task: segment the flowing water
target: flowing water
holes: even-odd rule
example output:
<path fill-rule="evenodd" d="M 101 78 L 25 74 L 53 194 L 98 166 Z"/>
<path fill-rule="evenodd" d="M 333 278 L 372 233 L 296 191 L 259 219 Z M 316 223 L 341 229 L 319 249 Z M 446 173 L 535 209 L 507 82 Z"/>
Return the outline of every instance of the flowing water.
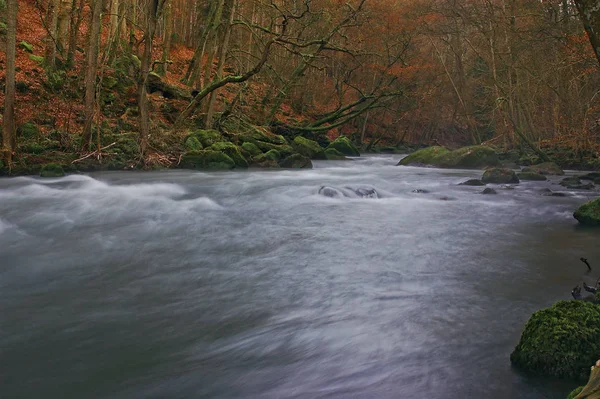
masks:
<path fill-rule="evenodd" d="M 552 182 L 524 182 L 513 189 L 497 187 L 498 195 L 480 195 L 481 188 L 456 185 L 465 179 L 479 176 L 482 172 L 396 167 L 398 156 L 379 156 L 344 162 L 316 162 L 314 170 L 205 173 L 185 171 L 75 175 L 60 179 L 17 178 L 0 180 L 0 397 L 7 398 L 561 398 L 577 384 L 528 377 L 511 368 L 508 357 L 531 313 L 562 299 L 569 299 L 571 288 L 585 279 L 590 284 L 600 273 L 600 230 L 580 228 L 572 217 L 573 210 L 595 193 L 580 192 L 564 198 L 541 196 L 540 188 L 561 189 Z M 323 185 L 342 195 L 331 198 L 318 194 Z M 587 257 L 596 270 L 589 276 L 579 258 Z M 362 198 L 352 194 L 360 188 L 377 194 Z"/>

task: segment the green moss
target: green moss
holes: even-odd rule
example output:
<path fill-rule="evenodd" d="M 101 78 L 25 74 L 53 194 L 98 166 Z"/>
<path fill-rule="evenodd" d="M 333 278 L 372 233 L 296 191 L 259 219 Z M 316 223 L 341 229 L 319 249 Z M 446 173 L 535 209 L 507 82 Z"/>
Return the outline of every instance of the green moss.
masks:
<path fill-rule="evenodd" d="M 402 159 L 398 164 L 407 166 L 410 165 L 430 165 L 434 163 L 439 157 L 446 154 L 450 152 L 449 150 L 444 147 L 436 146 L 426 148 L 422 149 L 415 152 Z"/>
<path fill-rule="evenodd" d="M 573 214 L 574 218 L 578 220 L 581 224 L 593 226 L 600 226 L 600 198 L 598 198 L 580 206 Z"/>
<path fill-rule="evenodd" d="M 515 172 L 509 169 L 499 168 L 491 168 L 484 171 L 481 181 L 486 184 L 490 183 L 495 184 L 515 184 L 520 182 Z"/>
<path fill-rule="evenodd" d="M 584 388 L 584 386 L 581 386 L 571 391 L 567 397 L 567 399 L 573 399 L 578 395 L 579 395 Z"/>
<path fill-rule="evenodd" d="M 241 154 L 240 150 L 237 146 L 232 143 L 228 142 L 219 142 L 214 144 L 209 148 L 215 151 L 219 151 L 224 153 L 230 157 L 234 162 L 236 167 L 244 168 L 248 168 L 248 163 L 245 157 Z"/>
<path fill-rule="evenodd" d="M 65 175 L 64 168 L 60 165 L 52 163 L 51 163 L 49 164 L 43 165 L 40 172 L 40 176 L 43 177 L 61 177 Z"/>
<path fill-rule="evenodd" d="M 526 325 L 519 342 L 510 358 L 514 365 L 524 370 L 535 374 L 562 378 L 585 379 L 589 375 L 590 365 L 595 363 L 596 359 L 600 358 L 600 306 L 583 301 L 560 301 L 550 308 L 535 312 Z"/>
<path fill-rule="evenodd" d="M 267 152 L 271 150 L 275 150 L 280 153 L 281 157 L 286 157 L 293 154 L 295 152 L 293 148 L 289 145 L 282 145 L 257 141 L 253 143 L 263 152 Z"/>
<path fill-rule="evenodd" d="M 205 148 L 209 147 L 215 143 L 227 141 L 223 137 L 218 131 L 214 130 L 196 130 L 187 137 L 195 137 L 202 145 Z"/>
<path fill-rule="evenodd" d="M 102 80 L 102 84 L 105 89 L 112 89 L 116 87 L 118 83 L 118 79 L 113 76 L 107 75 L 109 76 L 104 76 Z"/>
<path fill-rule="evenodd" d="M 301 136 L 296 136 L 293 141 L 293 145 L 297 152 L 311 159 L 326 159 L 326 156 L 322 147 L 316 142 L 308 139 Z"/>
<path fill-rule="evenodd" d="M 250 156 L 254 157 L 258 156 L 263 153 L 262 152 L 255 144 L 248 142 L 244 142 L 242 145 L 242 149 L 247 152 Z"/>
<path fill-rule="evenodd" d="M 189 136 L 185 141 L 184 145 L 187 150 L 194 151 L 198 151 L 203 149 L 203 147 L 201 143 L 196 136 Z"/>
<path fill-rule="evenodd" d="M 21 41 L 18 46 L 20 48 L 29 53 L 33 53 L 33 45 L 29 43 L 26 41 Z"/>
<path fill-rule="evenodd" d="M 561 185 L 569 189 L 581 189 L 588 190 L 593 188 L 594 187 L 593 183 L 589 183 L 583 184 L 581 180 L 577 177 L 568 177 L 561 180 L 560 185 Z"/>
<path fill-rule="evenodd" d="M 312 168 L 312 163 L 310 159 L 300 154 L 294 154 L 289 156 L 279 163 L 282 168 L 290 168 L 294 169 L 303 168 Z"/>
<path fill-rule="evenodd" d="M 29 58 L 34 61 L 41 65 L 44 63 L 45 59 L 44 57 L 38 56 L 32 54 L 28 56 L 30 57 Z"/>
<path fill-rule="evenodd" d="M 536 173 L 544 175 L 564 175 L 564 171 L 555 163 L 551 162 L 546 162 L 535 165 L 530 166 L 523 169 L 523 172 L 529 172 Z"/>
<path fill-rule="evenodd" d="M 347 156 L 361 156 L 358 150 L 347 137 L 340 136 L 327 147 L 329 149 L 334 149 Z"/>
<path fill-rule="evenodd" d="M 281 157 L 280 153 L 276 150 L 269 150 L 269 151 L 263 154 L 261 154 L 254 158 L 256 163 L 261 163 L 265 161 L 273 161 L 278 162 L 281 158 Z"/>
<path fill-rule="evenodd" d="M 181 160 L 180 167 L 192 169 L 233 169 L 235 166 L 235 162 L 229 156 L 222 152 L 210 150 L 205 150 L 201 151 L 191 151 L 184 154 Z"/>
<path fill-rule="evenodd" d="M 26 122 L 18 128 L 17 132 L 23 139 L 27 140 L 35 138 L 39 136 L 39 130 L 37 126 L 33 123 L 31 122 Z"/>
<path fill-rule="evenodd" d="M 578 176 L 579 179 L 584 180 L 590 180 L 595 181 L 596 179 L 600 179 L 600 172 L 589 172 L 591 173 L 586 173 L 588 174 Z"/>
<path fill-rule="evenodd" d="M 460 149 L 442 154 L 432 160 L 433 164 L 436 166 L 444 168 L 481 168 L 498 165 L 499 161 L 496 152 L 491 148 L 484 146 L 467 146 Z"/>
<path fill-rule="evenodd" d="M 350 160 L 346 156 L 334 148 L 327 148 L 324 152 L 327 160 Z"/>
<path fill-rule="evenodd" d="M 46 149 L 45 147 L 36 142 L 29 142 L 21 145 L 21 150 L 26 153 L 37 154 L 39 154 L 45 151 Z"/>
<path fill-rule="evenodd" d="M 522 172 L 517 174 L 517 176 L 520 180 L 529 181 L 543 181 L 547 180 L 546 176 L 543 175 L 538 173 L 530 172 Z"/>
<path fill-rule="evenodd" d="M 5 35 L 7 32 L 7 26 L 4 22 L 0 22 L 0 35 Z"/>

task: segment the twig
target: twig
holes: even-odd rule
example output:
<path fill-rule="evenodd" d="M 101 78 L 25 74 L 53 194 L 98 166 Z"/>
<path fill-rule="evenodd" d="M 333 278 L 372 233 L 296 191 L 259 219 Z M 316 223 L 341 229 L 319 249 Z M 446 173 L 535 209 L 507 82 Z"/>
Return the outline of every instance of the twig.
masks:
<path fill-rule="evenodd" d="M 116 145 L 116 142 L 114 142 L 110 144 L 86 155 L 80 158 L 73 161 L 72 160 L 72 164 L 83 160 L 88 158 L 92 156 L 101 154 L 102 150 L 104 150 L 113 146 Z"/>

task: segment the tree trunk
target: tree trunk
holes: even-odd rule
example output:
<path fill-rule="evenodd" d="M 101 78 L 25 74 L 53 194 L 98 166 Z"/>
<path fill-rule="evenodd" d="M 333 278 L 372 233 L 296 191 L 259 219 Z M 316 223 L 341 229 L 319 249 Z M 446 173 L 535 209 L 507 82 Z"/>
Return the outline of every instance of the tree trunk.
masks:
<path fill-rule="evenodd" d="M 6 51 L 6 72 L 5 95 L 3 120 L 2 143 L 3 157 L 9 167 L 12 162 L 12 154 L 16 146 L 15 123 L 14 115 L 15 97 L 15 69 L 16 47 L 16 19 L 18 7 L 18 0 L 6 0 L 7 10 L 7 28 Z"/>
<path fill-rule="evenodd" d="M 94 117 L 95 107 L 96 80 L 98 61 L 98 52 L 101 24 L 102 0 L 93 0 L 88 47 L 87 52 L 85 84 L 85 121 L 82 142 L 82 151 L 88 151 L 91 144 L 92 134 L 92 126 Z"/>
<path fill-rule="evenodd" d="M 165 76 L 167 72 L 168 68 L 168 64 L 170 51 L 172 40 L 172 30 L 173 32 L 172 23 L 173 20 L 172 15 L 172 6 L 170 1 L 164 5 L 164 19 L 163 17 L 164 25 L 163 43 L 161 63 L 159 64 L 156 72 L 160 75 Z"/>
<path fill-rule="evenodd" d="M 600 65 L 600 0 L 574 0 L 576 5 L 585 30 L 588 36 L 589 40 L 597 59 Z"/>

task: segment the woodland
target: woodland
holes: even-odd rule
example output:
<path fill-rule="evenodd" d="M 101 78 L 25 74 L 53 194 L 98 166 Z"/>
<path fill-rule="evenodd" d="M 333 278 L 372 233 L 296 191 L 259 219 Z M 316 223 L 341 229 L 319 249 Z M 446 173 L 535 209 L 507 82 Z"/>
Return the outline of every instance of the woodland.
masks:
<path fill-rule="evenodd" d="M 2 87 L 2 169 L 5 174 L 39 173 L 41 166 L 51 163 L 73 170 L 122 169 L 184 166 L 187 152 L 196 154 L 194 165 L 224 165 L 198 158 L 197 152 L 223 139 L 236 146 L 227 150 L 248 160 L 237 164 L 275 167 L 273 160 L 298 152 L 296 143 L 309 139 L 323 146 L 342 135 L 364 151 L 406 152 L 424 145 L 442 145 L 452 148 L 483 143 L 523 164 L 551 159 L 564 167 L 599 169 L 600 101 L 596 26 L 599 15 L 594 1 L 544 0 L 212 0 L 208 1 L 162 0 L 0 0 L 0 37 L 5 54 L 0 60 L 0 83 Z M 274 148 L 280 154 L 255 159 Z M 329 151 L 329 159 L 342 157 L 344 153 Z"/>

